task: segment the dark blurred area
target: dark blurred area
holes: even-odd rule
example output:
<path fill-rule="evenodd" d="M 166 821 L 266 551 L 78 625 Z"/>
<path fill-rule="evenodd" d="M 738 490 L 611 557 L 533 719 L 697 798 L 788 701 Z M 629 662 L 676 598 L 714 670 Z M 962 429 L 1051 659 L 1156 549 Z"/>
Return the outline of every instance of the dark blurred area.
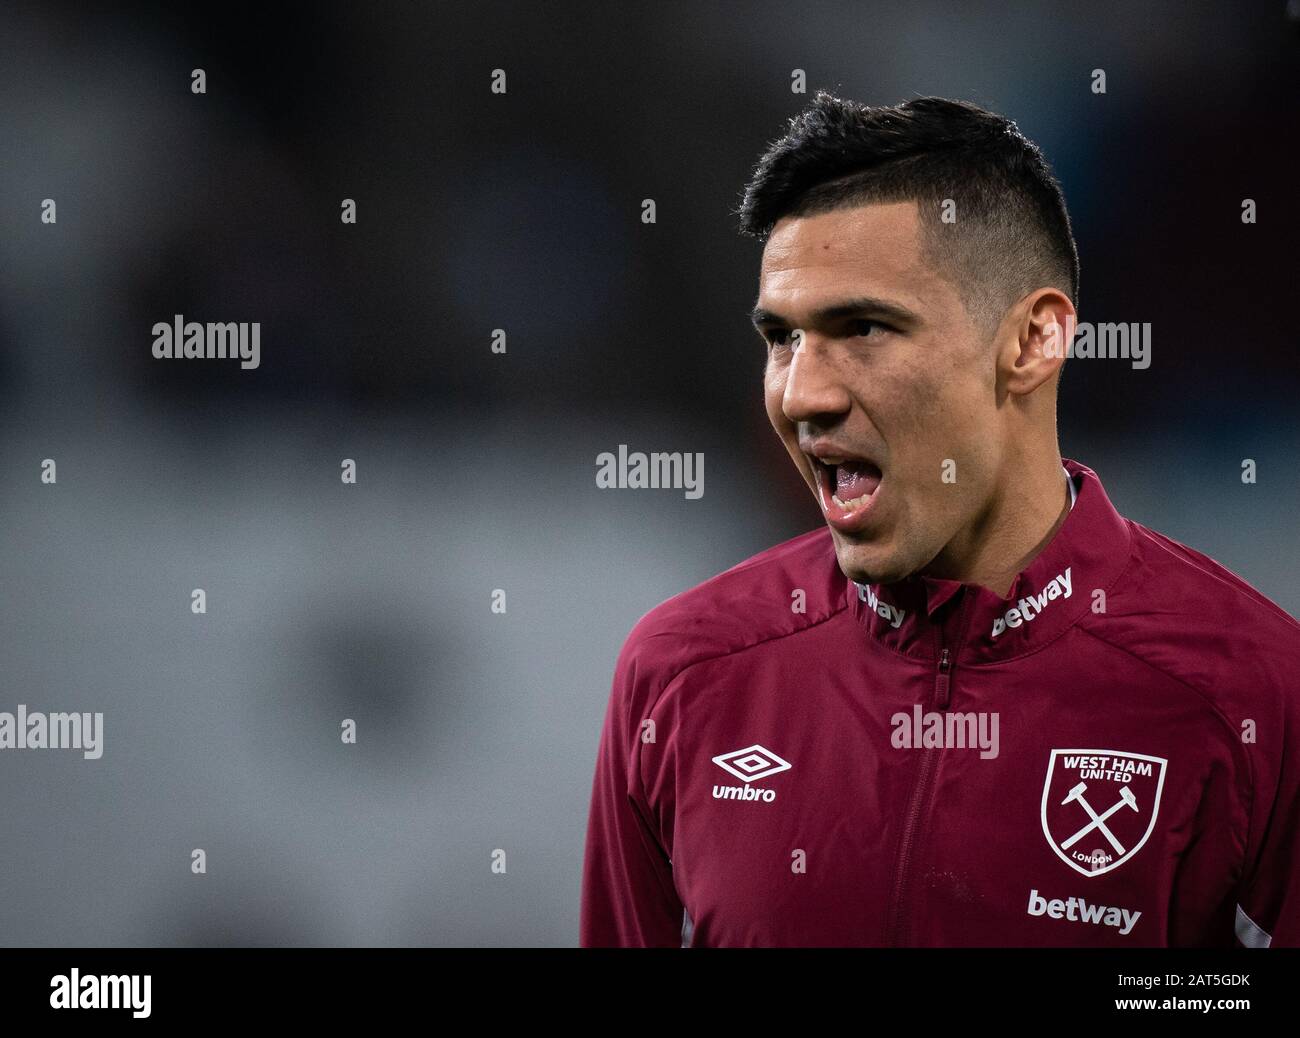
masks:
<path fill-rule="evenodd" d="M 971 100 L 1013 118 L 1054 164 L 1072 213 L 1082 264 L 1080 319 L 1152 324 L 1152 363 L 1071 361 L 1061 389 L 1061 450 L 1097 470 L 1121 511 L 1220 560 L 1294 614 L 1298 611 L 1297 340 L 1285 317 L 1297 281 L 1295 171 L 1300 25 L 1285 3 L 835 3 L 7 5 L 0 14 L 0 507 L 4 709 L 105 711 L 105 756 L 0 752 L 0 944 L 574 944 L 587 795 L 614 657 L 634 620 L 663 599 L 821 520 L 762 414 L 762 345 L 748 325 L 761 246 L 736 234 L 734 208 L 757 155 L 819 87 L 881 105 L 928 93 Z M 618 447 L 706 453 L 706 494 L 597 492 L 595 456 Z M 261 321 L 261 366 L 153 359 L 151 325 L 177 314 L 196 321 Z M 341 459 L 357 459 L 358 485 L 340 484 Z M 358 720 L 357 745 L 339 743 L 342 718 Z M 190 613 L 190 589 L 207 590 L 208 614 Z M 207 850 L 208 874 L 190 874 L 191 849 Z M 57 485 L 39 481 L 42 459 L 58 461 Z M 357 224 L 339 222 L 344 198 L 357 200 Z M 190 93 L 193 68 L 206 70 L 207 94 Z M 1245 458 L 1258 462 L 1258 484 L 1241 483 Z M 791 93 L 792 70 L 806 70 L 807 94 Z M 41 223 L 44 198 L 57 201 L 57 224 Z M 490 351 L 493 329 L 507 331 L 507 353 Z M 509 595 L 504 616 L 489 608 L 496 588 Z M 1245 198 L 1256 200 L 1258 223 L 1241 222 Z M 506 94 L 490 91 L 493 69 L 506 71 Z"/>

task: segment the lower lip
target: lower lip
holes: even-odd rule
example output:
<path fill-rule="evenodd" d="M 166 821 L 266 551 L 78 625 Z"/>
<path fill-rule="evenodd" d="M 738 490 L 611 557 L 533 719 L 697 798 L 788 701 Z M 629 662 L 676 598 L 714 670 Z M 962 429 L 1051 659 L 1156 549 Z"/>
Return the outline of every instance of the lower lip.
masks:
<path fill-rule="evenodd" d="M 856 533 L 861 531 L 880 496 L 884 477 L 866 501 L 851 508 L 843 508 L 834 501 L 828 485 L 829 481 L 824 469 L 818 468 L 817 475 L 818 497 L 826 520 L 832 528 L 845 533 Z"/>

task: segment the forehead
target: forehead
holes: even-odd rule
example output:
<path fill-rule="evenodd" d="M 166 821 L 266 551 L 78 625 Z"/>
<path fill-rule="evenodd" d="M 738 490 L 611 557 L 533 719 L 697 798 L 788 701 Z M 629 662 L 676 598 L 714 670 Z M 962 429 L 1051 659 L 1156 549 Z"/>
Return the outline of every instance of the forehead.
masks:
<path fill-rule="evenodd" d="M 890 299 L 917 311 L 950 288 L 924 258 L 916 202 L 874 203 L 807 216 L 782 218 L 774 227 L 764 249 L 760 271 L 760 304 L 777 312 L 815 308 L 838 299 L 867 296 Z"/>

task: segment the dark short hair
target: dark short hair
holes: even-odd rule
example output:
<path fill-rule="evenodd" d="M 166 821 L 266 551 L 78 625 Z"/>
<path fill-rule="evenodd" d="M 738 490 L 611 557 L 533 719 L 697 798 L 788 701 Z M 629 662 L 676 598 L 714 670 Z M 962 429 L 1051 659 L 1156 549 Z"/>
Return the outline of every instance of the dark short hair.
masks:
<path fill-rule="evenodd" d="M 820 92 L 759 159 L 738 211 L 742 232 L 764 240 L 783 216 L 805 216 L 876 202 L 917 201 L 924 222 L 923 244 L 936 265 L 950 273 L 967 307 L 978 319 L 1000 317 L 1010 303 L 1038 287 L 1056 287 L 1078 305 L 1079 260 L 1062 191 L 1040 149 L 1019 132 L 1014 122 L 969 103 L 927 96 L 889 107 L 872 107 Z M 955 204 L 955 223 L 941 220 L 941 204 L 950 198 Z"/>

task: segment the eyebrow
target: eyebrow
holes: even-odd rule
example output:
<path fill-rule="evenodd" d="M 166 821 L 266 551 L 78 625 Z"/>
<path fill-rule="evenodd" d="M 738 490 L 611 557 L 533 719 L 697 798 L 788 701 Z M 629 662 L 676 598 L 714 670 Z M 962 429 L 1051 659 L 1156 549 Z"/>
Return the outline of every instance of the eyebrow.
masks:
<path fill-rule="evenodd" d="M 826 323 L 852 316 L 871 315 L 887 318 L 902 324 L 914 324 L 919 322 L 919 315 L 903 306 L 870 297 L 861 297 L 818 309 L 812 313 L 813 323 Z M 752 323 L 757 327 L 777 325 L 788 326 L 790 322 L 778 314 L 756 305 L 750 315 Z"/>

